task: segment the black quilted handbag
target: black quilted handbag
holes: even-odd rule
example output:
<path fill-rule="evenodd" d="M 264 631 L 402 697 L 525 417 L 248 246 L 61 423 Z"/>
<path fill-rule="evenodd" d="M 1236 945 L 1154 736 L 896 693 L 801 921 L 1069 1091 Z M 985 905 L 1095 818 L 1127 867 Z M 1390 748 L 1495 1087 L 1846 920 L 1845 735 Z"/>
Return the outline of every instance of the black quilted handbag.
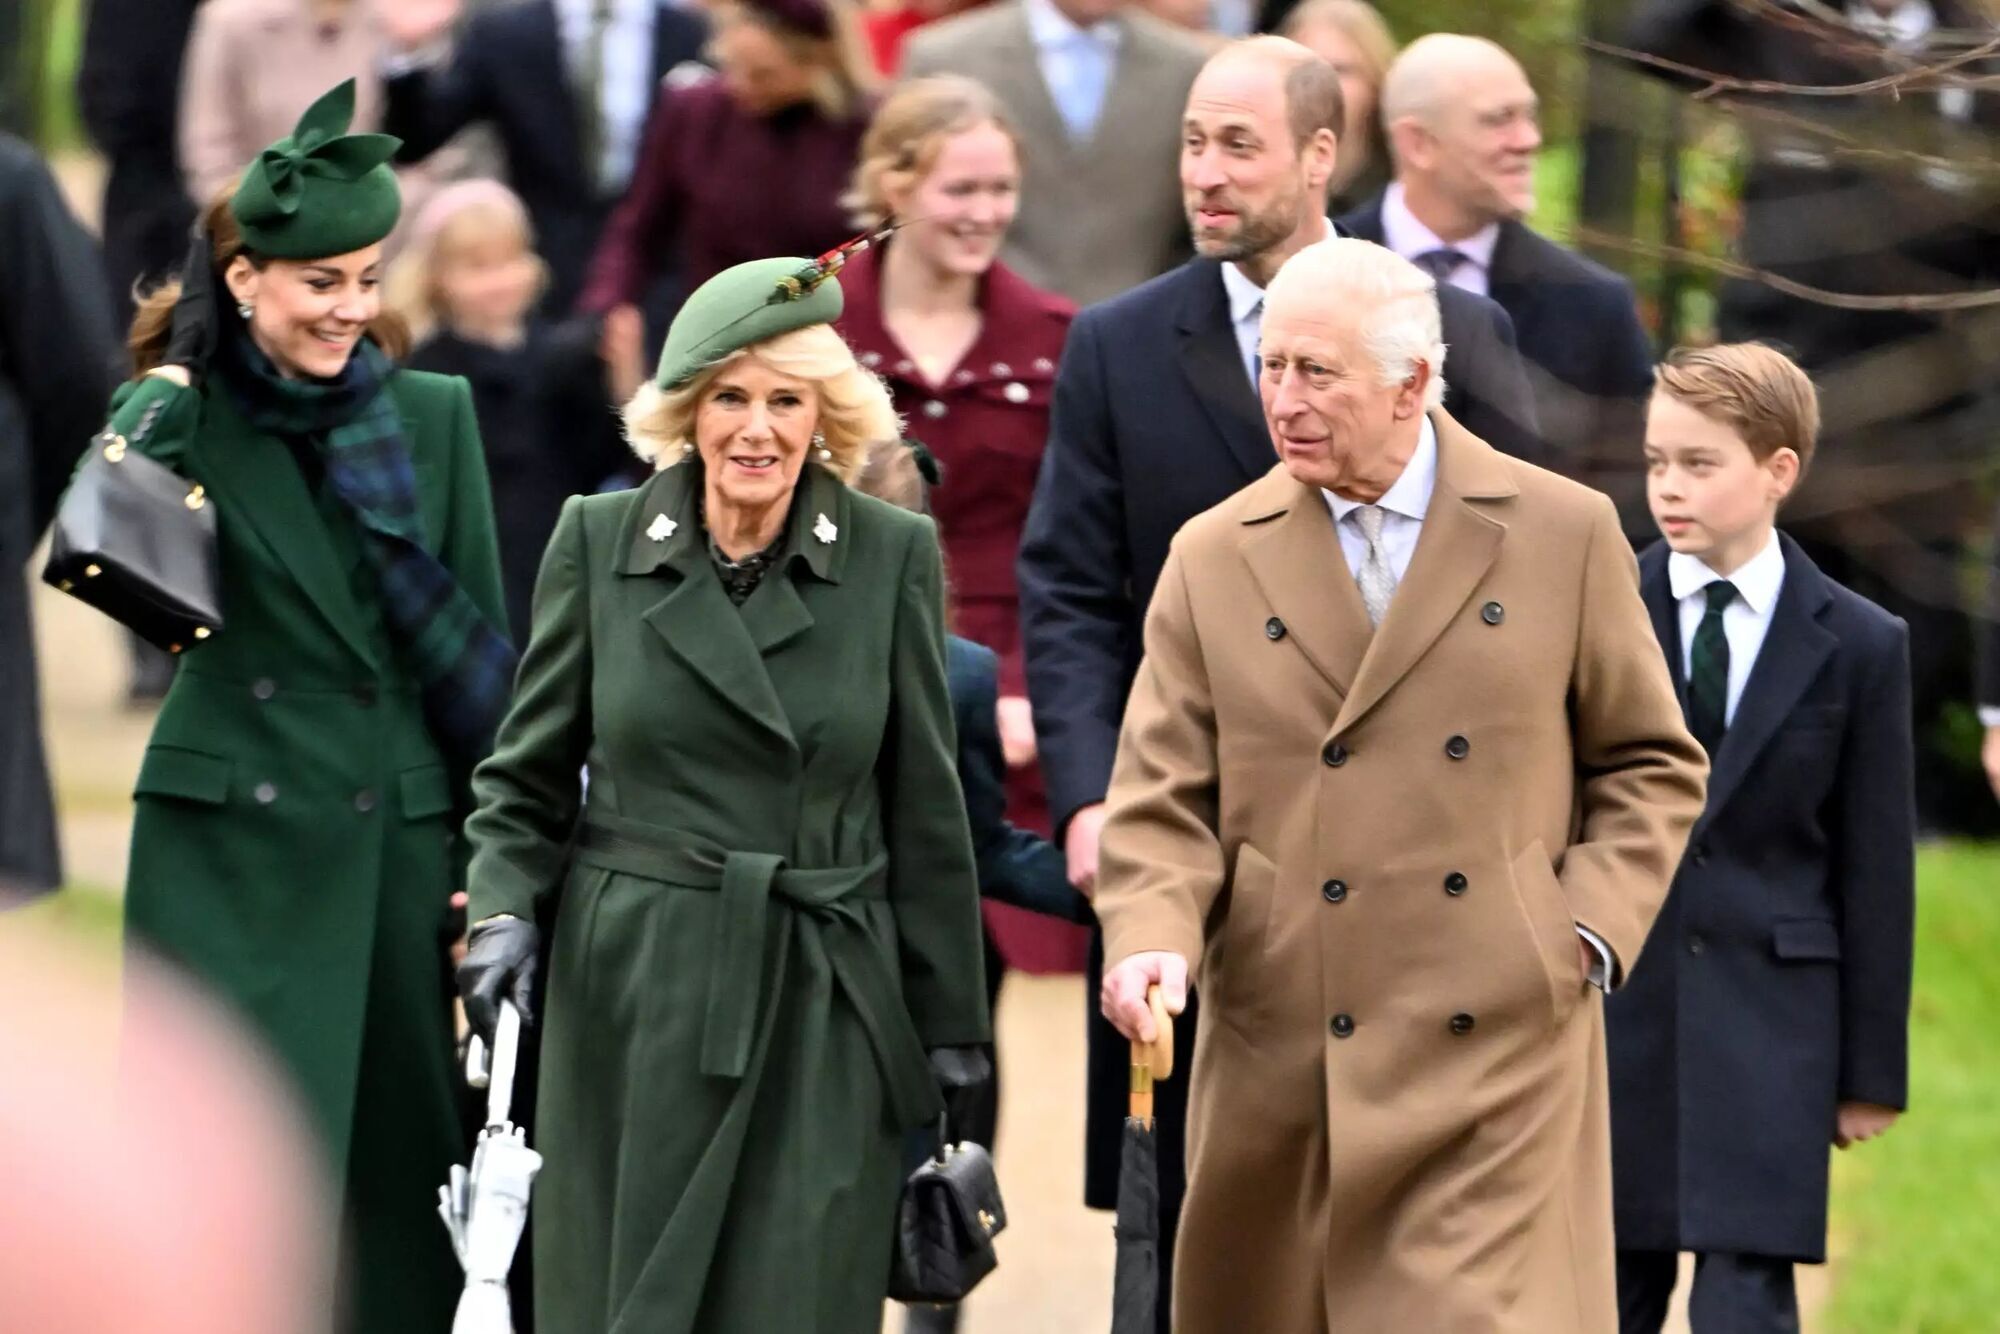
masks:
<path fill-rule="evenodd" d="M 100 610 L 154 645 L 175 654 L 213 635 L 222 627 L 215 513 L 202 488 L 138 451 L 123 437 L 107 429 L 95 438 L 55 517 L 44 581 Z M 134 430 L 134 440 L 143 440 L 162 405 L 155 401 Z"/>
<path fill-rule="evenodd" d="M 937 1153 L 917 1169 L 905 1183 L 898 1206 L 888 1296 L 895 1301 L 914 1304 L 940 1304 L 961 1302 L 998 1263 L 991 1240 L 1005 1227 L 1006 1218 L 992 1161 L 986 1149 L 974 1143 L 949 1144 L 940 1122 Z"/>

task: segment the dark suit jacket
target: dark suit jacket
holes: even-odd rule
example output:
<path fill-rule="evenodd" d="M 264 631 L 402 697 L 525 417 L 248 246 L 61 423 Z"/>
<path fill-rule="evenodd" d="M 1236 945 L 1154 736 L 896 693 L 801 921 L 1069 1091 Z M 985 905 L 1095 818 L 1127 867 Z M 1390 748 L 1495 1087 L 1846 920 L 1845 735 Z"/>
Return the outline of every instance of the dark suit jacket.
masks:
<path fill-rule="evenodd" d="M 1828 1161 L 1836 1104 L 1847 1099 L 1903 1107 L 1913 940 L 1913 777 L 1907 633 L 1902 622 L 1823 575 L 1790 538 L 1781 536 L 1786 575 L 1766 638 L 1713 764 L 1706 807 L 1643 953 L 1606 1005 L 1618 1243 L 1625 1248 L 1735 1252 L 1817 1261 L 1824 1256 Z M 1683 652 L 1663 543 L 1640 556 L 1642 592 L 1685 707 Z"/>
<path fill-rule="evenodd" d="M 982 897 L 1079 923 L 1092 920 L 1088 904 L 1068 881 L 1064 854 L 1045 838 L 1011 825 L 1005 818 L 1007 773 L 996 724 L 999 658 L 990 648 L 952 634 L 945 643 L 948 683 L 957 729 L 957 769 L 965 797 Z"/>
<path fill-rule="evenodd" d="M 553 278 L 544 308 L 566 312 L 572 305 L 615 199 L 605 198 L 585 171 L 576 99 L 565 65 L 556 11 L 552 0 L 522 0 L 473 13 L 457 42 L 452 60 L 442 67 L 413 70 L 385 80 L 384 130 L 405 140 L 398 160 L 419 163 L 471 123 L 491 123 L 506 153 L 511 183 L 526 204 L 536 229 L 539 250 L 550 265 Z M 653 65 L 658 80 L 679 63 L 698 59 L 707 37 L 706 23 L 697 15 L 674 4 L 661 3 L 656 11 Z"/>
<path fill-rule="evenodd" d="M 88 440 L 104 423 L 103 405 L 119 378 L 124 351 L 114 332 L 99 256 L 37 154 L 22 141 L 0 134 L 0 290 L 7 294 L 0 302 L 0 891 L 53 888 L 60 878 L 55 822 L 42 748 L 35 663 L 24 569 Z"/>
<path fill-rule="evenodd" d="M 1631 284 L 1618 274 L 1544 238 L 1519 222 L 1502 222 L 1490 273 L 1489 294 L 1511 317 L 1534 396 L 1536 413 L 1554 456 L 1545 466 L 1609 494 L 1616 503 L 1628 536 L 1654 533 L 1644 500 L 1643 440 L 1646 405 L 1652 389 L 1653 347 L 1640 321 Z M 1338 220 L 1352 234 L 1381 243 L 1384 238 L 1380 197 Z"/>
<path fill-rule="evenodd" d="M 134 284 L 152 285 L 179 265 L 187 251 L 195 204 L 187 196 L 177 157 L 178 91 L 183 60 L 198 0 L 95 0 L 88 6 L 82 56 L 76 84 L 79 109 L 90 138 L 107 160 L 102 223 L 106 267 L 116 314 L 122 323 L 131 317 Z"/>
<path fill-rule="evenodd" d="M 1258 399 L 1236 343 L 1218 261 L 1198 259 L 1081 313 L 1071 329 L 1055 385 L 1049 438 L 1017 565 L 1029 682 L 1054 825 L 1060 830 L 1078 807 L 1104 800 L 1125 699 L 1140 657 L 1142 621 L 1170 541 L 1181 525 L 1267 472 L 1276 459 Z M 1486 300 L 1449 288 L 1442 296 L 1447 410 L 1470 431 L 1509 453 L 1541 462 L 1531 408 L 1505 313 Z"/>

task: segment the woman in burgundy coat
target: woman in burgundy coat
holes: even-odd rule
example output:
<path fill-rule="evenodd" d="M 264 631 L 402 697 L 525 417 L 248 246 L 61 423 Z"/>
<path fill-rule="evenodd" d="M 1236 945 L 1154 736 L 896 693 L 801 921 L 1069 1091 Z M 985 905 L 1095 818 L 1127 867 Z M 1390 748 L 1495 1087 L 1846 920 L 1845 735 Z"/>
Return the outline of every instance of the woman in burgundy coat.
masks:
<path fill-rule="evenodd" d="M 1063 298 L 1032 286 L 995 260 L 1016 210 L 1021 167 L 1016 139 L 993 95 L 973 81 L 945 76 L 906 83 L 883 103 L 863 143 L 850 201 L 864 226 L 890 216 L 912 221 L 881 246 L 857 256 L 842 274 L 846 310 L 837 325 L 865 365 L 886 379 L 910 435 L 925 442 L 943 465 L 945 481 L 932 495 L 947 560 L 955 632 L 993 649 L 1000 657 L 999 729 L 1010 770 L 1008 818 L 1021 827 L 1048 833 L 1021 655 L 1014 562 L 1045 442 L 1055 372 L 1074 307 Z M 1081 928 L 992 904 L 986 909 L 991 936 L 1004 962 L 1035 972 L 1080 968 L 1085 946 Z"/>
<path fill-rule="evenodd" d="M 689 67 L 668 77 L 626 196 L 614 211 L 594 257 L 579 306 L 592 314 L 636 305 L 653 280 L 673 260 L 687 291 L 734 264 L 775 255 L 818 255 L 852 235 L 840 195 L 869 119 L 875 73 L 845 0 L 726 0 L 711 10 L 714 74 Z"/>

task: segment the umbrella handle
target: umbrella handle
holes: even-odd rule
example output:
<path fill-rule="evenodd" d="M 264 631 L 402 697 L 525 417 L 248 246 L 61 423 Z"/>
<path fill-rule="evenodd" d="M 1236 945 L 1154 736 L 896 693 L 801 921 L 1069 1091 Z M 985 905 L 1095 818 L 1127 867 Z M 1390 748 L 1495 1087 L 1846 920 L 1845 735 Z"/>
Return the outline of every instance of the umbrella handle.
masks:
<path fill-rule="evenodd" d="M 1131 1117 L 1151 1122 L 1153 1112 L 1153 1085 L 1155 1081 L 1170 1078 L 1174 1068 L 1174 1020 L 1166 1008 L 1158 986 L 1148 988 L 1147 999 L 1156 1027 L 1156 1041 L 1149 1043 L 1134 1040 L 1131 1045 L 1131 1079 L 1129 1113 Z"/>

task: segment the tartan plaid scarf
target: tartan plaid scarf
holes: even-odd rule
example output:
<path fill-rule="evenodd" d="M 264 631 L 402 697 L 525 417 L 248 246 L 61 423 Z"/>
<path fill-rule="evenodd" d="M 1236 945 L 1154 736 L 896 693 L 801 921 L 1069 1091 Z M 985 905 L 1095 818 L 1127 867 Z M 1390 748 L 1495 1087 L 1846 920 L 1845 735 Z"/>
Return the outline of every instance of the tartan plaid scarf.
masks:
<path fill-rule="evenodd" d="M 394 364 L 375 343 L 363 338 L 338 379 L 286 380 L 250 338 L 226 337 L 222 381 L 250 423 L 267 434 L 309 440 L 324 465 L 326 486 L 353 512 L 361 530 L 363 551 L 376 576 L 386 620 L 420 682 L 426 719 L 435 738 L 466 772 L 487 755 L 510 694 L 517 655 L 506 637 L 492 624 L 426 542 L 414 469 L 395 402 L 384 390 Z"/>

